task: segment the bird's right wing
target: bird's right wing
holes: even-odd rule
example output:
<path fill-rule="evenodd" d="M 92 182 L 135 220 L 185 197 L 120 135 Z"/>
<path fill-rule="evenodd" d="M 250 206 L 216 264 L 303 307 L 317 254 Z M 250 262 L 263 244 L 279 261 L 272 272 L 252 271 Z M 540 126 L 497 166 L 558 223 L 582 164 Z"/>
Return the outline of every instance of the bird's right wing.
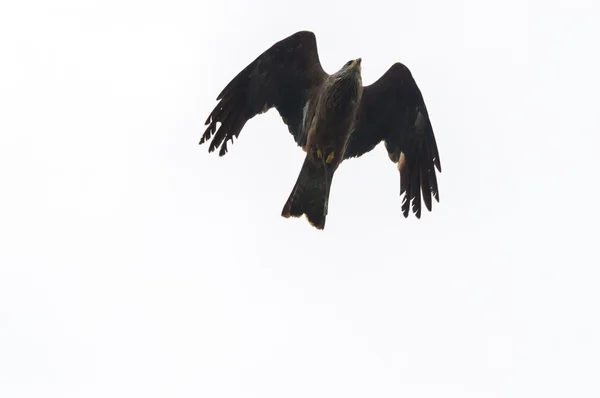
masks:
<path fill-rule="evenodd" d="M 430 118 L 421 92 L 409 69 L 398 61 L 372 85 L 365 86 L 357 118 L 357 123 L 348 143 L 344 158 L 358 157 L 374 149 L 383 140 L 390 159 L 397 164 L 401 179 L 400 194 L 406 193 L 402 205 L 403 216 L 408 217 L 410 206 L 418 219 L 421 214 L 421 198 L 430 212 L 433 198 L 439 202 L 439 193 L 435 169 L 441 172 L 440 158 Z"/>
<path fill-rule="evenodd" d="M 201 139 L 200 145 L 210 140 L 209 153 L 220 147 L 219 155 L 223 156 L 227 151 L 227 141 L 237 137 L 248 120 L 275 107 L 299 146 L 303 146 L 306 138 L 302 130 L 304 108 L 311 92 L 319 87 L 327 76 L 320 63 L 314 33 L 307 31 L 300 31 L 276 43 L 260 55 L 227 84 L 217 98 L 218 103 L 205 122 L 208 126 Z"/>

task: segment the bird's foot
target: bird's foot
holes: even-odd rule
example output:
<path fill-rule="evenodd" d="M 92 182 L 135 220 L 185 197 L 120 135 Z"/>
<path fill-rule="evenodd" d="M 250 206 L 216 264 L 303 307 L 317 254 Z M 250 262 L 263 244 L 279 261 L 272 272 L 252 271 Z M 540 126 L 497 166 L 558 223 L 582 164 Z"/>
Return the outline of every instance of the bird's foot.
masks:
<path fill-rule="evenodd" d="M 331 152 L 330 152 L 325 161 L 328 165 L 329 164 L 334 160 L 335 155 L 333 151 Z"/>
<path fill-rule="evenodd" d="M 331 164 L 333 161 L 335 157 L 335 153 L 332 151 L 325 150 L 325 154 L 322 149 L 317 149 L 316 151 L 316 155 L 317 159 L 321 159 L 323 160 L 325 164 Z"/>

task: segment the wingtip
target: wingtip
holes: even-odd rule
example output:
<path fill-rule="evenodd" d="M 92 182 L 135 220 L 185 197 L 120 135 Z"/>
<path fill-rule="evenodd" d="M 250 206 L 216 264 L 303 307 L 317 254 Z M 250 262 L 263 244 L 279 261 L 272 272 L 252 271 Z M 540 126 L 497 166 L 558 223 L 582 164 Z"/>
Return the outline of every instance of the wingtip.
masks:
<path fill-rule="evenodd" d="M 425 201 L 425 205 L 427 209 L 427 210 L 431 212 L 432 210 L 432 204 L 430 200 L 429 201 Z"/>
<path fill-rule="evenodd" d="M 305 36 L 316 37 L 315 33 L 309 30 L 300 30 L 290 36 Z"/>

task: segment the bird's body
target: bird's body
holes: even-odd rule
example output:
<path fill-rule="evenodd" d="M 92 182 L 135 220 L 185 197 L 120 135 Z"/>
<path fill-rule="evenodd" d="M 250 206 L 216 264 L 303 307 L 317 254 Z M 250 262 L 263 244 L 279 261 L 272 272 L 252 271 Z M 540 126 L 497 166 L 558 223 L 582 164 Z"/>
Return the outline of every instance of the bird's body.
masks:
<path fill-rule="evenodd" d="M 441 171 L 436 142 L 423 98 L 408 68 L 397 62 L 378 80 L 369 86 L 362 86 L 361 58 L 347 62 L 337 73 L 329 75 L 322 69 L 317 52 L 315 36 L 312 32 L 301 31 L 275 43 L 239 73 L 223 90 L 217 98 L 219 102 L 206 121 L 207 128 L 199 144 L 210 141 L 209 153 L 220 147 L 219 155 L 223 156 L 227 151 L 227 141 L 237 137 L 248 120 L 275 107 L 298 145 L 304 149 L 306 156 L 296 183 L 282 211 L 284 217 L 298 217 L 304 214 L 312 225 L 319 229 L 324 228 L 328 207 L 329 191 L 334 173 L 345 159 L 362 156 L 383 141 L 391 160 L 398 165 L 401 179 L 400 194 L 407 193 L 402 208 L 404 216 L 408 216 L 411 200 L 414 214 L 420 218 L 421 208 L 421 194 L 427 208 L 431 211 L 431 196 L 439 200 L 434 166 Z"/>
<path fill-rule="evenodd" d="M 306 148 L 308 152 L 320 150 L 327 153 L 326 157 L 332 152 L 340 154 L 334 161 L 334 165 L 338 165 L 354 127 L 356 115 L 363 89 L 359 60 L 350 61 L 338 72 L 326 78 L 315 106 L 314 116 L 313 120 L 305 120 L 304 127 L 307 131 L 307 143 Z"/>
<path fill-rule="evenodd" d="M 328 205 L 329 193 L 334 173 L 341 162 L 350 136 L 353 130 L 359 104 L 363 89 L 360 68 L 361 59 L 350 61 L 338 72 L 326 78 L 321 89 L 315 99 L 314 109 L 304 115 L 303 127 L 307 133 L 307 142 L 305 148 L 307 153 L 302 169 L 295 185 L 281 214 L 286 218 L 291 216 L 298 217 L 305 214 L 312 225 L 320 229 L 324 228 Z M 306 104 L 310 108 L 310 101 Z"/>

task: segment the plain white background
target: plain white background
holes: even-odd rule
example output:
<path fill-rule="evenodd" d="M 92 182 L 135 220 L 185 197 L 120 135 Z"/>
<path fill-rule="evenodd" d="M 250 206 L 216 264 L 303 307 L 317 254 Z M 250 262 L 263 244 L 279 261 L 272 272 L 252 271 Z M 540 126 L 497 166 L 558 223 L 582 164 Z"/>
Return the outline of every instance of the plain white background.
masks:
<path fill-rule="evenodd" d="M 378 2 L 306 1 L 290 3 L 275 1 L 128 1 L 4 2 L 0 10 L 0 396 L 5 397 L 528 397 L 597 397 L 600 347 L 597 183 L 598 32 L 595 2 L 447 1 Z M 439 180 L 441 202 L 419 219 L 401 217 L 398 173 L 381 146 L 362 158 L 345 162 L 335 176 L 325 232 L 315 230 L 304 220 L 279 217 L 304 158 L 274 110 L 250 121 L 223 159 L 197 144 L 218 93 L 233 76 L 273 43 L 303 28 L 316 32 L 321 62 L 332 73 L 350 59 L 362 57 L 364 84 L 371 84 L 397 60 L 408 65 L 424 95 L 434 126 L 443 167 Z"/>

